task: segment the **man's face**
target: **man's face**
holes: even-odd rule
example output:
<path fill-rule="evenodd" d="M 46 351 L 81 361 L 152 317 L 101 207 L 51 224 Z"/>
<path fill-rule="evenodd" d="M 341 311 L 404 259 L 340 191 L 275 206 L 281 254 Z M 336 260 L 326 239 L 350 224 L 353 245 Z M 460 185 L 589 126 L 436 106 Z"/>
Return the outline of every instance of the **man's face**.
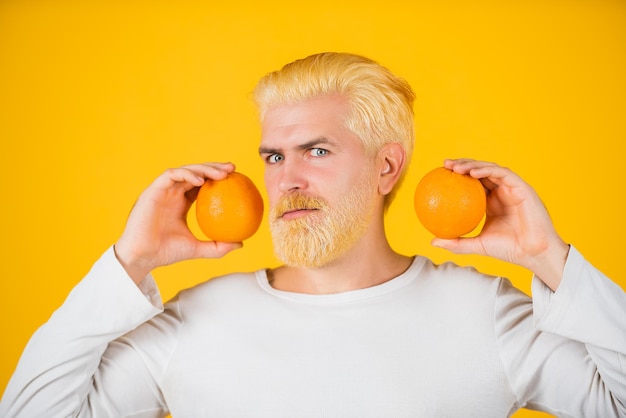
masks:
<path fill-rule="evenodd" d="M 262 128 L 263 132 L 260 153 L 266 164 L 265 179 L 270 205 L 270 222 L 275 251 L 280 260 L 290 266 L 313 268 L 323 266 L 343 255 L 364 235 L 370 223 L 377 196 L 377 188 L 373 157 L 367 154 L 361 140 L 345 126 L 344 121 L 349 109 L 346 100 L 338 96 L 323 96 L 301 103 L 278 106 L 266 112 Z"/>

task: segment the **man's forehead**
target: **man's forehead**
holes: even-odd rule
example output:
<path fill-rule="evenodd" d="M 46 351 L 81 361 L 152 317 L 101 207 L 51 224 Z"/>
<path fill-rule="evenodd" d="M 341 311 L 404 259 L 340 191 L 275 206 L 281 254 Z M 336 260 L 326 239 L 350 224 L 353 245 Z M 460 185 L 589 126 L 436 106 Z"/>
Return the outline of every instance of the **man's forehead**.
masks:
<path fill-rule="evenodd" d="M 304 125 L 309 125 L 344 124 L 349 112 L 349 107 L 347 102 L 343 97 L 335 96 L 322 96 L 299 102 L 287 103 L 278 105 L 266 110 L 263 116 L 262 123 L 263 130 L 271 130 L 280 127 Z"/>
<path fill-rule="evenodd" d="M 261 150 L 277 150 L 300 149 L 321 145 L 341 147 L 361 146 L 362 142 L 346 125 L 346 119 L 349 109 L 346 100 L 339 96 L 323 96 L 302 102 L 279 105 L 270 109 L 265 113 L 262 124 Z"/>

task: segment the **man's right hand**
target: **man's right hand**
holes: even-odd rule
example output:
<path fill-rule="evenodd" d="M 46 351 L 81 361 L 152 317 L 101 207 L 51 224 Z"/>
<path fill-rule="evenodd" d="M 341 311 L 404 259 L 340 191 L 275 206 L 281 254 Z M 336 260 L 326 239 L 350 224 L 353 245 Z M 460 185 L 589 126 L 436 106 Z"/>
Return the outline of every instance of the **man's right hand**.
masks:
<path fill-rule="evenodd" d="M 217 180 L 222 179 L 235 170 L 233 163 L 208 163 L 185 166 L 167 170 L 161 175 L 140 195 L 129 216 L 126 227 L 121 237 L 114 247 L 116 256 L 131 278 L 138 284 L 155 268 L 180 261 L 197 258 L 218 258 L 233 250 L 241 247 L 243 243 L 228 243 L 198 240 L 188 228 L 186 219 L 188 211 L 195 200 L 200 186 L 208 179 Z"/>

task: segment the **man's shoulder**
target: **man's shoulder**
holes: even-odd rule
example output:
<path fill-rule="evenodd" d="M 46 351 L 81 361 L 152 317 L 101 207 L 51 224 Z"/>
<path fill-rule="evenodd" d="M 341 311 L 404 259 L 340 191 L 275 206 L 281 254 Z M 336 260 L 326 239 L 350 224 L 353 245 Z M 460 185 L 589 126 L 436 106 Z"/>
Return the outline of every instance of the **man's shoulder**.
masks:
<path fill-rule="evenodd" d="M 188 311 L 204 310 L 204 308 L 217 309 L 230 306 L 230 308 L 243 304 L 249 303 L 257 297 L 262 290 L 258 283 L 259 277 L 265 273 L 262 269 L 258 271 L 244 272 L 236 272 L 210 278 L 191 287 L 180 291 L 173 299 L 166 304 L 166 308 L 174 308 L 178 310 Z"/>
<path fill-rule="evenodd" d="M 425 257 L 420 273 L 423 282 L 427 285 L 454 291 L 465 292 L 491 293 L 495 295 L 502 286 L 510 286 L 509 280 L 503 277 L 487 274 L 480 271 L 475 267 L 470 265 L 461 265 L 451 261 L 437 263 Z"/>
<path fill-rule="evenodd" d="M 263 270 L 258 271 L 242 272 L 234 272 L 210 278 L 180 292 L 187 298 L 196 297 L 204 297 L 216 293 L 222 293 L 239 292 L 258 288 L 258 275 L 263 275 Z"/>
<path fill-rule="evenodd" d="M 421 257 L 423 260 L 423 273 L 426 274 L 432 275 L 433 278 L 451 280 L 463 280 L 468 279 L 482 282 L 502 279 L 500 277 L 487 274 L 480 271 L 475 267 L 470 265 L 462 265 L 452 261 L 447 261 L 439 263 L 425 257 Z"/>

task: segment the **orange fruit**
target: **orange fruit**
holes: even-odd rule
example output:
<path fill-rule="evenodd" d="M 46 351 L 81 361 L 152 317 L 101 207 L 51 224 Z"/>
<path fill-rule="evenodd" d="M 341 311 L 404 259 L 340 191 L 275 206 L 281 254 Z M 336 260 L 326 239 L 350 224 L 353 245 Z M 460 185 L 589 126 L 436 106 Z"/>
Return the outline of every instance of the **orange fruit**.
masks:
<path fill-rule="evenodd" d="M 443 167 L 438 167 L 428 173 L 421 179 L 416 188 L 414 198 L 415 211 L 419 220 L 425 228 L 437 237 L 449 239 L 456 238 L 469 233 L 475 229 L 483 218 L 486 208 L 486 196 L 484 188 L 480 181 L 468 175 L 456 173 Z"/>
<path fill-rule="evenodd" d="M 196 219 L 201 230 L 206 236 L 215 241 L 226 242 L 240 242 L 252 236 L 257 230 L 262 220 L 264 207 L 261 195 L 253 182 L 246 176 L 237 172 L 232 172 L 224 180 L 208 180 L 201 186 L 197 196 L 196 205 Z"/>

